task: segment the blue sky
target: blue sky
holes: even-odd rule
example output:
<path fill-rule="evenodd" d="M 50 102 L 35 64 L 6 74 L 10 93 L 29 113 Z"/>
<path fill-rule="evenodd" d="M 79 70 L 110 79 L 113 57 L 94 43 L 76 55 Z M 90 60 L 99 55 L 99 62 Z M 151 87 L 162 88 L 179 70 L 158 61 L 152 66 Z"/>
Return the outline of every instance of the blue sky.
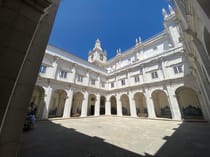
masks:
<path fill-rule="evenodd" d="M 107 51 L 108 58 L 112 58 L 116 55 L 116 51 L 119 47 L 123 51 L 132 47 L 135 43 L 135 39 L 140 35 L 143 40 L 147 39 L 163 30 L 163 21 L 162 10 L 163 6 L 168 11 L 168 0 L 61 0 L 61 3 L 57 13 L 56 19 L 53 28 L 50 38 L 49 43 L 50 44 L 67 51 L 75 55 L 87 60 L 89 49 L 90 51 L 93 47 L 96 39 L 99 38 L 101 42 L 103 49 Z"/>

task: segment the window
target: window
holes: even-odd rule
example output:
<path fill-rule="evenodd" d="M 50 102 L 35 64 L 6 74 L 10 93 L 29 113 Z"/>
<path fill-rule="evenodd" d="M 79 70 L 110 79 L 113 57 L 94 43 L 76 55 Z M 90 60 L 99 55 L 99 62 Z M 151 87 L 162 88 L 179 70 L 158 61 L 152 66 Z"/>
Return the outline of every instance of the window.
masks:
<path fill-rule="evenodd" d="M 93 79 L 91 79 L 91 85 L 95 85 L 95 80 Z"/>
<path fill-rule="evenodd" d="M 103 56 L 104 55 L 100 54 L 100 60 L 103 61 Z"/>
<path fill-rule="evenodd" d="M 125 79 L 122 79 L 121 81 L 121 85 L 124 86 L 125 84 Z"/>
<path fill-rule="evenodd" d="M 155 72 L 153 72 L 151 73 L 152 79 L 158 78 L 158 74 L 156 70 Z"/>
<path fill-rule="evenodd" d="M 40 69 L 40 73 L 46 73 L 47 66 L 45 65 L 41 65 Z"/>
<path fill-rule="evenodd" d="M 105 82 L 102 82 L 101 85 L 104 89 L 105 87 Z"/>
<path fill-rule="evenodd" d="M 77 78 L 78 83 L 79 82 L 83 82 L 83 76 L 82 75 L 78 75 Z"/>
<path fill-rule="evenodd" d="M 134 79 L 135 83 L 139 82 L 140 81 L 139 76 L 135 76 Z"/>
<path fill-rule="evenodd" d="M 60 73 L 60 77 L 63 78 L 67 78 L 67 71 L 63 71 L 63 69 Z"/>
<path fill-rule="evenodd" d="M 111 82 L 111 88 L 114 88 L 114 82 Z"/>
<path fill-rule="evenodd" d="M 182 73 L 183 72 L 182 67 L 182 65 L 178 65 L 180 66 L 175 66 L 173 67 L 174 71 L 175 74 Z"/>
<path fill-rule="evenodd" d="M 153 49 L 154 51 L 157 50 L 157 46 L 154 46 Z"/>

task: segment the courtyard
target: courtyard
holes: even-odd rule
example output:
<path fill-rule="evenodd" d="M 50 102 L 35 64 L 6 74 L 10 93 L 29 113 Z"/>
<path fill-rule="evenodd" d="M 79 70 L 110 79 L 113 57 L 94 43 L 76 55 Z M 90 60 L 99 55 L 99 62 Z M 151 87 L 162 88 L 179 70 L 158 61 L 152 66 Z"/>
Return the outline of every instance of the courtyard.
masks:
<path fill-rule="evenodd" d="M 124 117 L 89 117 L 91 118 L 67 119 L 53 119 L 46 121 L 39 121 L 35 129 L 23 133 L 19 150 L 18 157 L 94 157 L 153 157 L 151 156 L 160 157 L 205 157 L 209 156 L 210 150 L 210 125 L 205 122 L 185 122 L 166 120 L 154 120 L 134 118 Z"/>

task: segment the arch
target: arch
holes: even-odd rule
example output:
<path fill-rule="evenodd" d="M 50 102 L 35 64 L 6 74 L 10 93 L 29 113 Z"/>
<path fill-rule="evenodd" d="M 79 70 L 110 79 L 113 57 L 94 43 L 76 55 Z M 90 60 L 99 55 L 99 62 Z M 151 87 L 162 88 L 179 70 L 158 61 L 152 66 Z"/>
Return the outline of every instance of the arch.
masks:
<path fill-rule="evenodd" d="M 126 116 L 130 115 L 130 108 L 129 99 L 127 95 L 125 94 L 123 94 L 120 98 L 122 105 L 122 111 L 123 115 L 128 115 Z"/>
<path fill-rule="evenodd" d="M 161 90 L 156 90 L 152 92 L 152 98 L 155 109 L 155 112 L 157 117 L 166 118 L 172 118 L 171 111 L 169 104 L 168 98 L 165 92 Z"/>
<path fill-rule="evenodd" d="M 64 107 L 67 96 L 67 93 L 63 90 L 57 89 L 59 90 L 56 90 L 54 91 L 52 96 L 51 101 L 49 108 L 49 116 L 50 118 L 55 117 L 62 117 L 63 115 Z"/>
<path fill-rule="evenodd" d="M 187 119 L 203 119 L 203 116 L 199 99 L 197 94 L 196 91 L 189 87 L 181 86 L 183 87 L 180 87 L 175 91 L 177 99 L 178 102 L 181 109 L 182 117 L 182 118 Z"/>
<path fill-rule="evenodd" d="M 137 116 L 142 117 L 148 117 L 148 114 L 146 100 L 145 95 L 142 93 L 136 92 L 138 93 L 135 93 L 134 97 L 136 108 Z"/>
<path fill-rule="evenodd" d="M 106 100 L 105 96 L 101 96 L 100 99 L 100 115 L 105 115 L 105 104 Z"/>
<path fill-rule="evenodd" d="M 72 103 L 71 113 L 71 117 L 80 117 L 81 113 L 82 104 L 84 97 L 84 95 L 80 92 L 76 92 L 75 94 L 74 92 Z"/>
<path fill-rule="evenodd" d="M 89 94 L 88 99 L 88 110 L 87 114 L 88 116 L 93 115 L 94 115 L 95 111 L 95 107 L 96 97 L 94 94 Z"/>
<path fill-rule="evenodd" d="M 115 96 L 111 96 L 110 100 L 111 104 L 111 113 L 112 115 L 116 115 L 117 113 L 117 104 L 116 97 Z"/>
<path fill-rule="evenodd" d="M 35 86 L 34 88 L 30 102 L 30 106 L 34 108 L 36 118 L 39 119 L 41 119 L 42 118 L 42 114 L 44 109 L 44 101 L 45 91 L 43 87 L 39 86 Z"/>

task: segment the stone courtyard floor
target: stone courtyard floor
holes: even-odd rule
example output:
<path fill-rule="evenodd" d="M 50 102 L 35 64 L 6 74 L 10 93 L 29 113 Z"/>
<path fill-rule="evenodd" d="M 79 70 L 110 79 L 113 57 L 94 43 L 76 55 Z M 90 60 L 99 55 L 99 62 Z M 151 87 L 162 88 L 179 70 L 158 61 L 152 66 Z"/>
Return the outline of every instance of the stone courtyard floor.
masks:
<path fill-rule="evenodd" d="M 210 157 L 210 127 L 209 123 L 203 122 L 183 122 L 160 120 L 155 120 L 120 117 L 95 117 L 93 118 L 67 119 L 61 120 L 51 120 L 38 122 L 36 128 L 30 131 L 23 133 L 21 140 L 20 149 L 17 157 L 146 157 Z"/>

